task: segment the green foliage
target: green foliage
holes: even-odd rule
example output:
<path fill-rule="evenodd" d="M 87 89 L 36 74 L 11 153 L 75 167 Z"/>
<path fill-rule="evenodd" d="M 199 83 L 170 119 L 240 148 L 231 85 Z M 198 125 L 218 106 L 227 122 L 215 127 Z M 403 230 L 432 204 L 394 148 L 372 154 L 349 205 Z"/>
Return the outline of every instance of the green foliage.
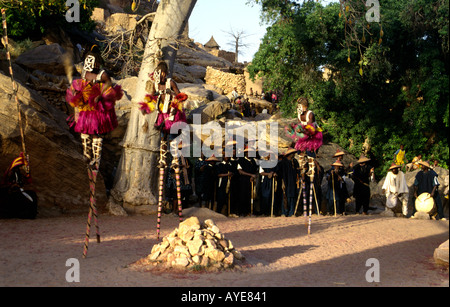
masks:
<path fill-rule="evenodd" d="M 79 0 L 80 4 L 80 22 L 67 22 L 65 17 L 66 13 L 69 8 L 65 6 L 66 1 L 62 0 L 0 0 L 0 7 L 6 9 L 6 16 L 8 28 L 8 35 L 13 38 L 18 40 L 22 40 L 26 38 L 35 39 L 39 39 L 44 34 L 46 29 L 56 27 L 60 27 L 64 29 L 72 27 L 77 27 L 82 30 L 87 31 L 91 31 L 95 26 L 94 22 L 90 19 L 93 10 L 98 4 L 98 0 Z"/>
<path fill-rule="evenodd" d="M 340 3 L 331 3 L 325 7 L 314 1 L 287 1 L 253 0 L 265 8 L 264 19 L 272 22 L 252 63 L 248 69 L 252 77 L 259 76 L 264 78 L 265 91 L 278 90 L 282 91 L 281 108 L 286 116 L 295 116 L 297 98 L 302 95 L 308 97 L 327 138 L 337 143 L 358 157 L 363 150 L 363 144 L 369 147 L 369 154 L 376 164 L 378 172 L 385 172 L 392 161 L 395 152 L 402 142 L 405 146 L 408 161 L 420 153 L 427 159 L 438 159 L 441 166 L 447 166 L 449 158 L 448 136 L 449 130 L 449 95 L 448 0 L 387 0 L 381 2 L 381 23 L 368 24 L 361 19 L 354 23 L 349 43 L 348 20 L 342 18 Z M 328 79 L 323 77 L 324 67 L 332 76 Z M 363 16 L 365 12 L 353 12 L 353 16 Z"/>

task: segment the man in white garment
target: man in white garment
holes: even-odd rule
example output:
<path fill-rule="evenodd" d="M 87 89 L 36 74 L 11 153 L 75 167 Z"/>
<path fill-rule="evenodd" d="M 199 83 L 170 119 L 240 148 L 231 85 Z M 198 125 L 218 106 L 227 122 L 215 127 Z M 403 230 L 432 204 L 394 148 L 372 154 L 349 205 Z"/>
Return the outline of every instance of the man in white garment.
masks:
<path fill-rule="evenodd" d="M 408 213 L 408 206 L 409 190 L 406 181 L 404 173 L 400 170 L 401 166 L 392 163 L 383 185 L 382 189 L 385 193 L 386 197 L 386 212 L 392 211 L 396 207 L 398 202 L 401 202 L 402 206 L 402 214 L 406 217 Z"/>

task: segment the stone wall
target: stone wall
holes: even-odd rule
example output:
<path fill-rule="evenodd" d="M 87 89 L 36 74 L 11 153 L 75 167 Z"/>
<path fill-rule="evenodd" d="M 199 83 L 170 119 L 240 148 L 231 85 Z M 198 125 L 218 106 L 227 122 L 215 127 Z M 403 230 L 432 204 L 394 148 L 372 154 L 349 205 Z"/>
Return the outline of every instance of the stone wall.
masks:
<path fill-rule="evenodd" d="M 209 53 L 213 55 L 224 59 L 232 63 L 236 62 L 235 61 L 235 54 L 234 52 L 230 52 L 222 50 L 210 50 Z"/>
<path fill-rule="evenodd" d="M 227 95 L 232 92 L 234 87 L 238 88 L 237 89 L 238 93 L 243 94 L 246 92 L 246 84 L 244 75 L 238 75 L 231 73 L 224 72 L 211 67 L 207 67 L 205 79 L 206 84 L 213 85 L 223 90 L 224 94 Z"/>

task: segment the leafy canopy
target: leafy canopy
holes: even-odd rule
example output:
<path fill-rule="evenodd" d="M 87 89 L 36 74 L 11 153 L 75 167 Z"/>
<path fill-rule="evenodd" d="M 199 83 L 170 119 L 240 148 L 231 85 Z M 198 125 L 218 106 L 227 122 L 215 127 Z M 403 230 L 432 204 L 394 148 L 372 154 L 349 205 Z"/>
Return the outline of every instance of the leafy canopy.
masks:
<path fill-rule="evenodd" d="M 80 22 L 76 22 L 68 23 L 65 17 L 67 10 L 71 7 L 66 7 L 66 0 L 0 0 L 0 8 L 6 9 L 6 15 L 8 31 L 8 35 L 14 39 L 21 40 L 28 38 L 33 39 L 40 39 L 47 29 L 56 27 L 60 27 L 64 29 L 72 27 L 77 27 L 82 30 L 89 31 L 94 30 L 95 24 L 91 19 L 92 11 L 98 4 L 98 0 L 79 0 L 80 14 Z"/>
<path fill-rule="evenodd" d="M 448 142 L 449 124 L 449 79 L 448 0 L 390 0 L 380 1 L 381 18 L 379 23 L 374 22 L 368 23 L 365 19 L 366 8 L 358 4 L 361 0 L 349 0 L 324 6 L 315 1 L 255 0 L 249 2 L 263 6 L 262 20 L 270 25 L 260 47 L 248 69 L 252 77 L 259 76 L 263 78 L 266 91 L 277 90 L 282 93 L 280 106 L 285 116 L 294 116 L 298 96 L 305 96 L 309 98 L 320 124 L 325 130 L 325 136 L 358 156 L 364 151 L 373 159 L 379 172 L 384 175 L 393 159 L 394 154 L 401 144 L 405 145 L 408 161 L 419 153 L 428 159 L 438 159 L 441 166 L 447 166 L 449 155 Z"/>

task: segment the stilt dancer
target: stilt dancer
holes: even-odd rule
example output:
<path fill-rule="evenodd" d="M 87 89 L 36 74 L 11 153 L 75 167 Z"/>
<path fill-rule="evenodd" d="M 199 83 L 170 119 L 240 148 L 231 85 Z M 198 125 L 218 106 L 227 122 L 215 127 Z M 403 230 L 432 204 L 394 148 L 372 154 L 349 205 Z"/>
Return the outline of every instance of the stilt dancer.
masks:
<path fill-rule="evenodd" d="M 83 259 L 87 255 L 90 232 L 91 220 L 93 216 L 96 228 L 97 242 L 100 242 L 100 236 L 95 194 L 95 187 L 100 165 L 103 136 L 115 129 L 118 125 L 115 109 L 115 102 L 121 99 L 123 92 L 119 85 L 113 86 L 111 79 L 105 71 L 100 69 L 102 60 L 98 46 L 94 45 L 85 56 L 84 65 L 80 79 L 73 80 L 71 86 L 66 92 L 66 101 L 73 107 L 75 112 L 74 117 L 70 119 L 69 125 L 74 128 L 74 131 L 80 133 L 83 146 L 83 154 L 87 163 L 90 189 L 90 203 L 83 254 Z"/>
<path fill-rule="evenodd" d="M 159 167 L 160 174 L 159 179 L 159 189 L 157 227 L 157 239 L 159 240 L 160 234 L 161 218 L 164 193 L 164 187 L 165 169 L 167 165 L 167 161 L 168 147 L 170 143 L 177 135 L 170 133 L 171 126 L 178 122 L 186 122 L 186 118 L 183 106 L 183 102 L 187 99 L 187 95 L 180 92 L 176 83 L 170 78 L 168 78 L 169 72 L 167 62 L 161 61 L 150 76 L 149 85 L 147 88 L 148 93 L 143 102 L 140 103 L 140 109 L 144 115 L 149 114 L 156 110 L 157 114 L 154 127 L 161 132 L 160 154 Z M 182 207 L 180 185 L 180 166 L 177 155 L 173 155 L 173 162 L 172 166 L 175 170 L 177 191 L 179 217 L 182 222 Z M 144 129 L 148 129 L 146 125 Z"/>

